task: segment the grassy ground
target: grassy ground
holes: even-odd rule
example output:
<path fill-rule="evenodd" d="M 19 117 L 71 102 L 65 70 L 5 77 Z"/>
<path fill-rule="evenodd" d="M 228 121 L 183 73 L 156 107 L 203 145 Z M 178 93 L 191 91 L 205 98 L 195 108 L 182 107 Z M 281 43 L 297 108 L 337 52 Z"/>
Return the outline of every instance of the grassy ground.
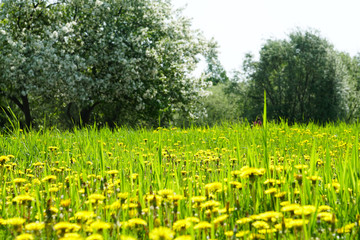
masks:
<path fill-rule="evenodd" d="M 86 129 L 63 132 L 52 130 L 33 132 L 16 131 L 0 137 L 1 219 L 0 233 L 4 238 L 35 239 L 278 239 L 357 239 L 359 232 L 359 165 L 358 126 L 342 124 L 321 127 L 310 124 L 306 126 L 295 125 L 290 127 L 283 123 L 257 127 L 242 124 L 208 128 L 137 130 L 122 128 L 112 131 L 108 129 Z"/>

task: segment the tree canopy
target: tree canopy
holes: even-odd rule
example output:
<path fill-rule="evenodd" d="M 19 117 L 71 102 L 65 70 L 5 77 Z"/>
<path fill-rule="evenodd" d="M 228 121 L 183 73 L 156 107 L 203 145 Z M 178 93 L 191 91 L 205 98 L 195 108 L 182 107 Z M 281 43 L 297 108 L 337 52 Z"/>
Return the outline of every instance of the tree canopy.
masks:
<path fill-rule="evenodd" d="M 262 112 L 263 99 L 264 89 L 266 92 L 268 107 L 268 116 L 272 119 L 285 119 L 291 122 L 304 122 L 313 121 L 321 123 L 345 118 L 348 113 L 348 107 L 347 103 L 348 95 L 348 86 L 347 72 L 344 68 L 343 62 L 339 61 L 339 56 L 330 43 L 325 39 L 320 37 L 318 33 L 310 31 L 295 31 L 289 35 L 289 39 L 283 40 L 268 40 L 261 50 L 259 61 L 252 61 L 249 70 L 249 87 L 248 91 L 252 104 L 250 104 L 249 117 L 254 118 Z"/>
<path fill-rule="evenodd" d="M 26 125 L 30 126 L 35 117 L 41 116 L 42 111 L 34 111 L 38 106 L 47 105 L 46 111 L 57 111 L 70 122 L 78 122 L 89 123 L 95 112 L 101 121 L 121 123 L 138 119 L 148 122 L 157 122 L 160 115 L 163 121 L 168 121 L 177 113 L 197 115 L 196 103 L 206 85 L 203 80 L 192 77 L 191 72 L 195 69 L 199 54 L 204 55 L 208 48 L 208 43 L 198 30 L 191 30 L 191 22 L 178 11 L 172 9 L 170 2 L 165 0 L 134 0 L 130 1 L 120 0 L 60 0 L 56 1 L 38 0 L 3 0 L 0 12 L 0 88 L 2 100 L 16 106 L 23 114 Z"/>

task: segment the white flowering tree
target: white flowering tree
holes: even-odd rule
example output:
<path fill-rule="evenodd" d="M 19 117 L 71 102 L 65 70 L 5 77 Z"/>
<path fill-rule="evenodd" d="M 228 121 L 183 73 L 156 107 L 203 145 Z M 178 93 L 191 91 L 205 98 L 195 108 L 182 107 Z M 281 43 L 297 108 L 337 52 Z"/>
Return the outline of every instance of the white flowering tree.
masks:
<path fill-rule="evenodd" d="M 199 32 L 191 30 L 189 20 L 181 16 L 180 12 L 172 10 L 170 2 L 163 0 L 102 0 L 60 0 L 56 1 L 36 0 L 4 0 L 1 9 L 0 44 L 1 48 L 0 65 L 0 90 L 3 97 L 17 105 L 25 117 L 26 125 L 30 125 L 32 120 L 31 103 L 41 101 L 54 104 L 62 108 L 69 118 L 74 121 L 78 120 L 77 113 L 85 124 L 89 122 L 91 114 L 97 107 L 97 112 L 107 113 L 116 111 L 120 115 L 133 115 L 144 121 L 158 119 L 159 115 L 169 120 L 176 111 L 191 114 L 198 112 L 194 104 L 205 88 L 204 81 L 191 77 L 191 72 L 195 69 L 199 54 L 204 54 L 207 49 L 207 43 Z"/>

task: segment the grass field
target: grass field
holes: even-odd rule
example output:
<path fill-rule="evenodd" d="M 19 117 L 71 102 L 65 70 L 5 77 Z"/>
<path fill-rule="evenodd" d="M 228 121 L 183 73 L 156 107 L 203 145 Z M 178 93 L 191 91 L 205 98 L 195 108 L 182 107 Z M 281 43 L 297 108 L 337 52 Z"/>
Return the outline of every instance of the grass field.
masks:
<path fill-rule="evenodd" d="M 0 136 L 1 217 L 0 237 L 11 239 L 197 239 L 353 239 L 359 238 L 359 186 L 359 160 L 358 125 L 339 124 L 322 127 L 311 124 L 306 126 L 269 123 L 261 127 L 252 127 L 246 124 L 225 125 L 211 128 L 168 129 L 160 128 L 153 130 L 119 128 L 115 130 L 104 129 L 98 130 L 90 128 L 68 132 L 53 130 L 26 132 L 19 130 Z"/>

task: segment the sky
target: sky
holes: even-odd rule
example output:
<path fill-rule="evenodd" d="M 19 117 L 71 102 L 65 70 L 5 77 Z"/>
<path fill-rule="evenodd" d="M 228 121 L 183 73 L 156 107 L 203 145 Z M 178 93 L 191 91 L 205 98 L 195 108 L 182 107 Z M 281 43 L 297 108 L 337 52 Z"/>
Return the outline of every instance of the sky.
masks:
<path fill-rule="evenodd" d="M 335 49 L 346 52 L 353 56 L 360 52 L 360 0 L 265 0 L 171 0 L 175 8 L 185 7 L 183 14 L 192 19 L 193 28 L 202 30 L 205 36 L 209 39 L 213 37 L 219 44 L 219 58 L 224 67 L 227 72 L 241 67 L 245 54 L 251 52 L 257 57 L 260 49 L 267 39 L 284 39 L 293 31 L 299 28 L 303 30 L 313 29 L 319 31 L 320 35 L 325 38 L 334 45 Z M 205 67 L 203 62 L 200 67 Z"/>

